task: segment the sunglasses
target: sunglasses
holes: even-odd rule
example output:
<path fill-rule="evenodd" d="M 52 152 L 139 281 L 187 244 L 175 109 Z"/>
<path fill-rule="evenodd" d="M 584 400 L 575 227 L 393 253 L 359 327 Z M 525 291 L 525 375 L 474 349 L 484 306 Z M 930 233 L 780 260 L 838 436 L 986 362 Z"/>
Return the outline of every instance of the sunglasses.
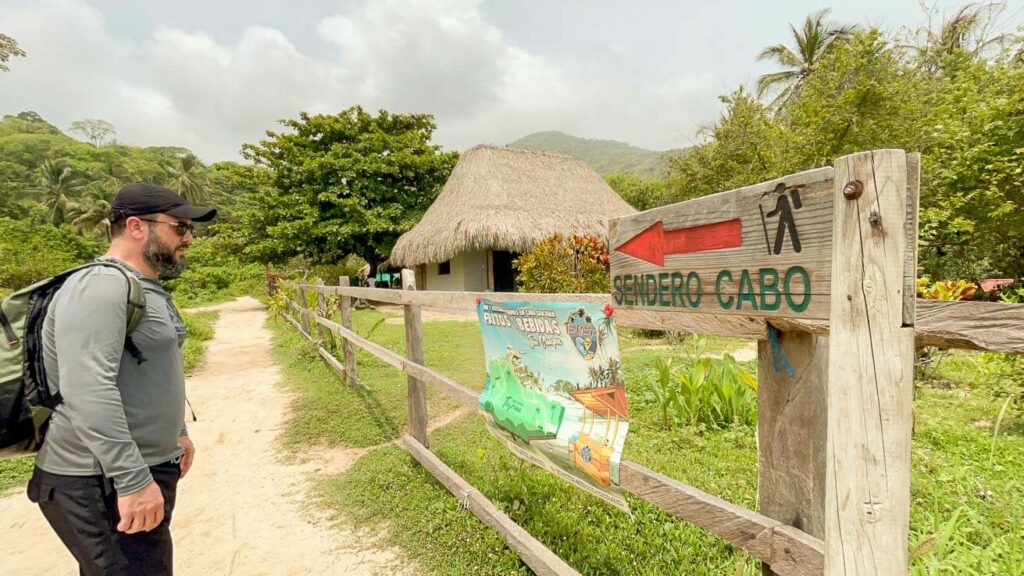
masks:
<path fill-rule="evenodd" d="M 165 222 L 157 220 L 139 218 L 139 220 L 149 222 L 175 226 L 177 235 L 182 237 L 194 230 L 194 225 L 190 222 L 181 221 L 173 222 Z"/>

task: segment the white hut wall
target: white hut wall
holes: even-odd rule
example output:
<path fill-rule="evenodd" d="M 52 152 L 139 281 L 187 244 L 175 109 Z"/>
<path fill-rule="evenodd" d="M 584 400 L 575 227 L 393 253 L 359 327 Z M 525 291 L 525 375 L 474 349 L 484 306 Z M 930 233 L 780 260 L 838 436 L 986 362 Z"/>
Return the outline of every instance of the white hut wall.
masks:
<path fill-rule="evenodd" d="M 448 262 L 448 274 L 441 274 L 442 263 L 434 263 L 426 264 L 426 289 L 444 291 L 485 291 L 487 287 L 487 264 L 486 251 L 474 251 L 456 255 Z"/>

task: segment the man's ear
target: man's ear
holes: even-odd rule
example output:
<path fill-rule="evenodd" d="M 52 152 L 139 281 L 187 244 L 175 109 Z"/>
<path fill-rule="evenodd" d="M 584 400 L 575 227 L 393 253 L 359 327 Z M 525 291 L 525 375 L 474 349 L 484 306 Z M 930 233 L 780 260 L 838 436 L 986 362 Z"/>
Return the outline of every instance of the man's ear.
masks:
<path fill-rule="evenodd" d="M 146 223 L 138 217 L 131 216 L 126 219 L 126 228 L 125 232 L 133 238 L 140 239 L 146 235 L 145 229 Z"/>

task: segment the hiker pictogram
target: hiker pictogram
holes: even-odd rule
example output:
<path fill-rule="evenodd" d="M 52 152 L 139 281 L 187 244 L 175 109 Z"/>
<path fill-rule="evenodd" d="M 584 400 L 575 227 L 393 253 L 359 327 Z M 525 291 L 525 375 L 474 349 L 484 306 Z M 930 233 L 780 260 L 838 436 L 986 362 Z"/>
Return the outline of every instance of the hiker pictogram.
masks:
<path fill-rule="evenodd" d="M 766 214 L 763 205 L 759 205 L 762 227 L 764 231 L 766 244 L 769 254 L 779 255 L 782 251 L 787 230 L 789 234 L 793 251 L 799 254 L 802 249 L 799 234 L 793 213 L 794 210 L 799 210 L 803 206 L 800 196 L 799 187 L 795 187 L 786 194 L 785 184 L 780 183 L 776 188 L 777 200 L 774 208 Z M 769 241 L 768 224 L 767 220 L 778 215 L 778 222 L 773 244 Z"/>

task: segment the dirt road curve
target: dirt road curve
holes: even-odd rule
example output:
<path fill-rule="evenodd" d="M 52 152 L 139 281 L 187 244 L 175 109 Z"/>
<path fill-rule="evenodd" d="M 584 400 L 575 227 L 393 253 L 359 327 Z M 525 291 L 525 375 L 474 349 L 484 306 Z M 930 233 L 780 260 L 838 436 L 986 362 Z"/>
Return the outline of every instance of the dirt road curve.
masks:
<path fill-rule="evenodd" d="M 256 300 L 245 298 L 221 306 L 214 339 L 210 340 L 205 363 L 187 383 L 188 395 L 200 420 L 189 424 L 198 455 L 190 475 L 181 481 L 172 529 L 175 539 L 175 563 L 177 575 L 391 575 L 406 572 L 396 552 L 376 546 L 363 534 L 331 528 L 325 520 L 316 518 L 304 501 L 311 472 L 323 465 L 281 463 L 273 442 L 286 417 L 287 397 L 276 384 L 280 373 L 270 358 L 269 332 L 264 328 L 265 311 Z M 49 576 L 78 573 L 76 564 L 47 526 L 40 512 L 19 491 L 0 499 L 0 572 L 5 576 Z M 331 473 L 347 468 L 346 462 L 330 462 Z"/>

